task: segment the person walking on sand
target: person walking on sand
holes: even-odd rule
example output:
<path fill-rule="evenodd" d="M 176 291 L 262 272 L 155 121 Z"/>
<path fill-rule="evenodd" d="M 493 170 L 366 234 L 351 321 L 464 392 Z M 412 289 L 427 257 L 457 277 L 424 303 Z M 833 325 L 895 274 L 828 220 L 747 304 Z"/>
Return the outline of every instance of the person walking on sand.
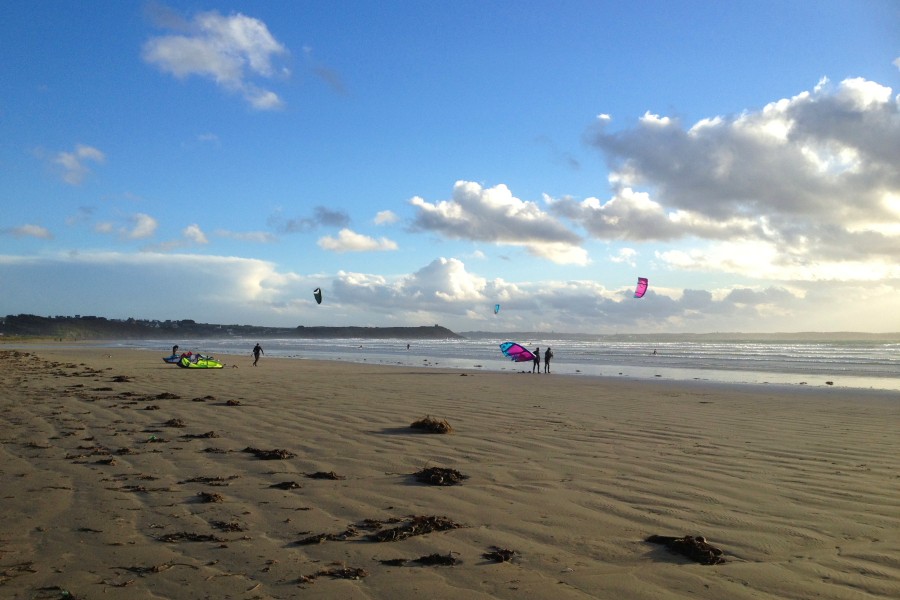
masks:
<path fill-rule="evenodd" d="M 550 373 L 550 361 L 553 356 L 553 354 L 550 347 L 548 347 L 545 352 L 544 357 L 544 373 Z"/>
<path fill-rule="evenodd" d="M 538 374 L 541 372 L 540 367 L 540 348 L 538 347 L 533 353 L 534 356 L 533 363 L 532 373 L 534 373 L 536 368 Z"/>
<path fill-rule="evenodd" d="M 257 343 L 252 350 L 252 354 L 254 358 L 253 366 L 257 366 L 258 361 L 261 354 L 265 354 L 259 343 Z"/>

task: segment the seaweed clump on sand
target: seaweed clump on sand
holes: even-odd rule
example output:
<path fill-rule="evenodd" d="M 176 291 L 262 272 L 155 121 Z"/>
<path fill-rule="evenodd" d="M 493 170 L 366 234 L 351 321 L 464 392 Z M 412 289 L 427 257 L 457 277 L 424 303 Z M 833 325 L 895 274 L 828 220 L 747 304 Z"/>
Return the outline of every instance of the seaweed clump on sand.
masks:
<path fill-rule="evenodd" d="M 682 537 L 652 535 L 645 539 L 646 542 L 665 545 L 671 551 L 682 555 L 703 565 L 712 565 L 725 563 L 724 552 L 720 549 L 708 543 L 703 536 L 694 536 L 686 535 Z"/>
<path fill-rule="evenodd" d="M 296 545 L 314 545 L 323 543 L 326 541 L 346 541 L 356 536 L 358 532 L 356 528 L 351 526 L 343 532 L 335 534 L 329 533 L 322 533 L 313 535 L 295 542 Z"/>
<path fill-rule="evenodd" d="M 274 484 L 273 484 L 268 487 L 275 488 L 285 490 L 297 489 L 302 488 L 300 484 L 294 481 L 286 481 Z"/>
<path fill-rule="evenodd" d="M 285 449 L 264 450 L 251 447 L 246 447 L 243 452 L 254 454 L 257 458 L 264 460 L 279 460 L 293 458 L 297 455 Z"/>
<path fill-rule="evenodd" d="M 436 419 L 430 416 L 426 416 L 426 417 L 412 423 L 410 427 L 414 429 L 418 429 L 428 433 L 439 433 L 443 434 L 452 432 L 453 430 L 450 424 L 444 419 Z"/>
<path fill-rule="evenodd" d="M 407 562 L 412 562 L 427 566 L 453 566 L 460 563 L 460 560 L 453 556 L 453 551 L 446 555 L 437 553 L 423 556 L 413 559 L 395 558 L 397 559 L 387 559 L 379 561 L 381 564 L 389 566 L 405 566 Z"/>
<path fill-rule="evenodd" d="M 444 531 L 463 527 L 463 525 L 457 523 L 446 517 L 440 516 L 413 516 L 405 523 L 393 528 L 383 530 L 373 533 L 368 536 L 370 540 L 378 542 L 386 542 L 403 540 L 413 536 L 422 535 L 437 531 Z"/>
<path fill-rule="evenodd" d="M 482 557 L 488 560 L 491 560 L 498 563 L 511 561 L 514 557 L 518 556 L 518 552 L 513 550 L 493 546 L 491 550 L 482 554 Z"/>
<path fill-rule="evenodd" d="M 454 485 L 461 482 L 469 477 L 456 470 L 449 468 L 433 467 L 423 469 L 414 474 L 417 481 L 431 485 L 438 485 L 445 486 Z"/>
<path fill-rule="evenodd" d="M 178 532 L 176 533 L 166 534 L 156 538 L 160 541 L 168 543 L 176 543 L 184 541 L 199 542 L 224 542 L 225 540 L 214 535 L 206 534 L 201 534 L 189 532 Z"/>
<path fill-rule="evenodd" d="M 197 496 L 200 502 L 205 503 L 216 503 L 223 502 L 224 498 L 221 494 L 205 492 L 197 492 Z"/>
<path fill-rule="evenodd" d="M 330 480 L 343 480 L 346 478 L 344 476 L 338 475 L 333 471 L 328 472 L 318 471 L 320 472 L 310 473 L 306 474 L 306 477 L 311 479 Z"/>

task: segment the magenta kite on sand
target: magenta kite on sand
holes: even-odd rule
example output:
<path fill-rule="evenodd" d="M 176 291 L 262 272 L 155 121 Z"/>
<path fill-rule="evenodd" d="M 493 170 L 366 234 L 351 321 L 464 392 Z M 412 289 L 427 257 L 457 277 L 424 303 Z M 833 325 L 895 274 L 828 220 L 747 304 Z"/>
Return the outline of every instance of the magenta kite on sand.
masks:
<path fill-rule="evenodd" d="M 505 342 L 500 344 L 500 348 L 504 355 L 516 362 L 522 362 L 533 361 L 535 357 L 533 353 L 520 344 L 513 342 Z"/>

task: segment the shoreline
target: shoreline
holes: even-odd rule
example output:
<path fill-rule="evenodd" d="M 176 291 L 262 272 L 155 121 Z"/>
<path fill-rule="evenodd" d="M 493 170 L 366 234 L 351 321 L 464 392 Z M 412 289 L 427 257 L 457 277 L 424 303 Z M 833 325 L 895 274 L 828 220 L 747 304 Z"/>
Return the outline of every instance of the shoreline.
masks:
<path fill-rule="evenodd" d="M 560 360 L 554 363 L 556 368 L 552 376 L 595 377 L 613 380 L 660 381 L 679 385 L 691 383 L 730 386 L 758 386 L 769 389 L 830 389 L 848 392 L 863 391 L 897 395 L 900 391 L 900 376 L 835 372 L 823 373 L 702 367 L 670 366 L 663 362 L 651 365 L 591 363 Z M 281 352 L 271 350 L 266 357 L 317 362 L 334 362 L 345 364 L 399 366 L 408 368 L 447 369 L 477 373 L 517 374 L 527 372 L 531 366 L 518 368 L 515 363 L 499 359 L 470 360 L 457 357 L 436 357 L 414 351 L 406 356 L 395 354 L 353 354 L 351 349 L 343 349 L 344 354 L 313 349 L 301 351 Z M 168 353 L 168 340 L 147 340 L 143 342 L 159 342 L 160 350 L 152 350 L 139 342 L 118 339 L 72 341 L 41 340 L 18 341 L 18 345 L 35 350 L 73 350 L 96 349 L 133 350 Z M 208 350 L 198 347 L 197 352 L 225 357 L 238 361 L 243 358 L 244 354 L 234 354 L 229 350 Z M 5 344 L 0 337 L 0 349 L 17 344 Z M 376 339 L 376 343 L 385 341 Z"/>

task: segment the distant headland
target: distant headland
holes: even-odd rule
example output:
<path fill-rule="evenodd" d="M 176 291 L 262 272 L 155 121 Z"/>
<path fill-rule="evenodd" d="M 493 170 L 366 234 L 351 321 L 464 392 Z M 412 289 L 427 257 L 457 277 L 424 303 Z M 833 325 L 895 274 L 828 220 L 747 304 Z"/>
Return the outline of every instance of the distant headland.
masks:
<path fill-rule="evenodd" d="M 226 338 L 233 337 L 276 338 L 358 338 L 381 339 L 465 339 L 460 335 L 439 325 L 412 327 L 390 327 L 330 326 L 267 327 L 247 325 L 229 325 L 198 323 L 192 320 L 177 320 L 111 319 L 95 316 L 61 316 L 47 317 L 25 314 L 0 316 L 0 334 L 4 337 L 35 337 L 74 340 L 187 338 Z"/>

